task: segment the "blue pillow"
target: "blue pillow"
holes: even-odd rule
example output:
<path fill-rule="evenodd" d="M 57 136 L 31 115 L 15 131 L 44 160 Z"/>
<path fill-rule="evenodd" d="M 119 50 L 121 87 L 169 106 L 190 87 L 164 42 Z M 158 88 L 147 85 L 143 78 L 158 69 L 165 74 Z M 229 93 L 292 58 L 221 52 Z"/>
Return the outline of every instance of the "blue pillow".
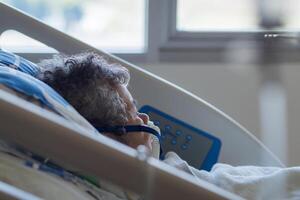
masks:
<path fill-rule="evenodd" d="M 35 64 L 17 55 L 10 52 L 6 51 L 0 49 L 0 66 L 5 66 L 16 69 L 17 70 L 25 73 L 35 77 L 37 74 L 39 70 L 38 66 Z"/>
<path fill-rule="evenodd" d="M 38 100 L 48 107 L 49 108 L 55 110 L 51 102 L 50 103 L 46 97 L 45 98 L 45 93 L 47 94 L 53 99 L 65 107 L 69 107 L 69 103 L 65 100 L 55 91 L 53 89 L 43 82 L 29 75 L 7 67 L 0 67 L 0 84 L 2 84 L 10 88 L 27 95 L 27 96 L 31 96 Z"/>
<path fill-rule="evenodd" d="M 40 102 L 48 108 L 53 111 L 54 111 L 70 121 L 71 121 L 88 129 L 92 131 L 90 132 L 96 134 L 98 133 L 94 127 L 73 108 L 68 102 L 53 89 L 49 86 L 43 82 L 35 78 L 39 71 L 39 67 L 35 64 L 23 58 L 12 53 L 0 50 L 0 85 L 3 85 L 20 93 L 27 96 L 32 97 Z"/>
<path fill-rule="evenodd" d="M 59 94 L 46 84 L 34 78 L 40 70 L 37 65 L 13 53 L 6 51 L 0 49 L 0 83 L 10 88 L 27 95 L 27 96 L 31 96 L 35 98 L 51 109 L 54 109 L 52 105 L 45 97 L 43 92 L 48 94 L 54 99 L 61 104 L 65 106 L 69 106 L 68 102 L 63 99 Z M 12 68 L 16 70 L 10 70 L 9 68 Z"/>

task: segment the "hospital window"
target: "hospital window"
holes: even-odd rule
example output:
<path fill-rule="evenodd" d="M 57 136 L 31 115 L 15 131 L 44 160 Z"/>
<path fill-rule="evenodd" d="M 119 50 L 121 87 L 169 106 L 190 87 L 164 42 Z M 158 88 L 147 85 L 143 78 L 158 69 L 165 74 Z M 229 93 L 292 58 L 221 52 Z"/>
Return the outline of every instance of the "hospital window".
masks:
<path fill-rule="evenodd" d="M 221 0 L 165 0 L 165 5 L 162 4 L 163 15 L 167 20 L 162 20 L 161 25 L 163 32 L 162 42 L 158 48 L 159 50 L 159 59 L 165 61 L 212 62 L 222 62 L 227 61 L 228 52 L 234 52 L 236 47 L 250 47 L 258 44 L 263 46 L 267 41 L 278 44 L 281 42 L 285 44 L 279 45 L 273 49 L 284 58 L 291 58 L 287 50 L 291 50 L 295 54 L 299 55 L 300 51 L 300 42 L 296 39 L 285 36 L 299 37 L 300 21 L 300 0 L 294 0 L 233 0 L 229 1 Z M 268 27 L 262 25 L 265 19 L 264 16 L 273 16 L 269 13 L 275 13 L 272 18 L 277 26 Z M 280 37 L 268 37 L 271 35 L 280 35 Z M 265 2 L 269 4 L 261 4 Z"/>
<path fill-rule="evenodd" d="M 105 50 L 111 52 L 143 52 L 145 47 L 145 0 L 1 0 L 1 1 L 17 8 L 60 30 L 69 34 L 91 45 Z M 30 40 L 26 37 L 22 37 L 17 33 L 13 31 L 9 31 L 3 35 L 8 39 L 3 39 L 4 45 L 22 48 L 22 45 L 29 46 L 33 49 L 38 49 L 42 47 L 39 43 Z"/>
<path fill-rule="evenodd" d="M 215 30 L 213 31 L 222 30 L 247 30 L 257 28 L 258 22 L 256 11 L 256 2 L 253 0 L 231 0 L 230 2 L 222 0 L 214 0 L 210 1 L 204 0 L 177 0 L 177 20 L 176 27 L 178 31 L 192 31 Z"/>
<path fill-rule="evenodd" d="M 259 3 L 255 0 L 233 0 L 229 1 L 219 0 L 177 0 L 177 14 L 176 29 L 179 31 L 187 31 L 191 32 L 200 31 L 245 31 L 262 29 L 259 26 Z M 276 3 L 282 10 L 282 28 L 287 29 L 300 29 L 300 15 L 299 11 L 300 5 L 300 0 L 287 0 L 281 1 L 273 0 L 264 2 Z M 269 7 L 272 9 L 270 4 Z"/>

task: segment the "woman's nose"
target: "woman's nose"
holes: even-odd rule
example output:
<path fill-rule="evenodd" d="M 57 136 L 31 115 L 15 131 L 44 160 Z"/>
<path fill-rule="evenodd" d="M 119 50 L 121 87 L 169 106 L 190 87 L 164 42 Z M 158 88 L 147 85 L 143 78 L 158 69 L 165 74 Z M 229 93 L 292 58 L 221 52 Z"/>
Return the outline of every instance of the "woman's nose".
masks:
<path fill-rule="evenodd" d="M 148 124 L 149 118 L 149 116 L 147 114 L 143 113 L 138 113 L 138 116 L 143 120 L 144 124 Z"/>

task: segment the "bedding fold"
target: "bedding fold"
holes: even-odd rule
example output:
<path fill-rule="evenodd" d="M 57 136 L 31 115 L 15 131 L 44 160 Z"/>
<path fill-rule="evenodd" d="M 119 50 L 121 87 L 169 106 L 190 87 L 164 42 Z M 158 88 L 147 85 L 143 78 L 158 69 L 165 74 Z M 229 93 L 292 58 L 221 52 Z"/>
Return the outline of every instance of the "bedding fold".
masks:
<path fill-rule="evenodd" d="M 240 166 L 232 166 L 225 164 L 216 164 L 210 172 L 196 169 L 188 165 L 188 163 L 180 158 L 175 152 L 167 152 L 164 162 L 178 169 L 186 172 L 190 174 L 198 180 L 200 179 L 206 181 L 238 195 L 246 199 L 253 199 L 257 200 L 268 199 L 288 199 L 292 200 L 296 199 L 300 199 L 300 167 L 281 168 L 277 167 Z"/>

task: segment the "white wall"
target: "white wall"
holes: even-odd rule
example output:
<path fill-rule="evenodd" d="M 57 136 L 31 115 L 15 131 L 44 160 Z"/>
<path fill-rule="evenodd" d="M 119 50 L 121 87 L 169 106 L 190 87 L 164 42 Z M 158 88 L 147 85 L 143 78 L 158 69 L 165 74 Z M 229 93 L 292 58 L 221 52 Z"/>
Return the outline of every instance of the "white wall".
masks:
<path fill-rule="evenodd" d="M 256 136 L 261 139 L 261 129 L 259 105 L 260 72 L 256 66 L 245 66 L 239 67 L 227 64 L 202 64 L 172 63 L 165 63 L 163 64 L 143 64 L 144 68 L 188 90 L 217 107 L 236 120 Z M 288 131 L 287 138 L 288 142 L 287 147 L 288 156 L 286 159 L 288 165 L 300 165 L 300 156 L 297 155 L 300 153 L 300 79 L 300 67 L 293 65 L 281 67 L 281 73 L 282 81 L 286 89 L 287 99 L 288 122 L 287 123 Z M 271 150 L 276 151 L 275 147 L 270 146 Z"/>
<path fill-rule="evenodd" d="M 287 65 L 281 68 L 282 79 L 286 92 L 287 96 L 288 126 L 288 143 L 289 165 L 300 165 L 300 66 L 294 64 L 292 65 Z"/>

